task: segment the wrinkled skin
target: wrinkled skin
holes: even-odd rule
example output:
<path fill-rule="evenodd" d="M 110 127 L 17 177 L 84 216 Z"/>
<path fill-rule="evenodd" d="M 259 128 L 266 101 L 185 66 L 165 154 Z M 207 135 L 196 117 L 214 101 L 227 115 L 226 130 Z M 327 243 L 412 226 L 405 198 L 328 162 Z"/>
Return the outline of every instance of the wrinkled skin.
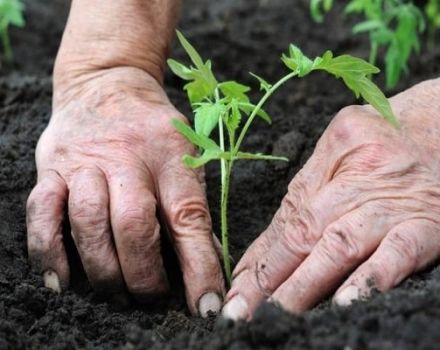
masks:
<path fill-rule="evenodd" d="M 440 79 L 422 83 L 392 98 L 392 106 L 401 124 L 400 130 L 390 127 L 370 106 L 353 106 L 343 109 L 334 119 L 319 141 L 313 154 L 304 167 L 291 182 L 286 195 L 271 224 L 248 249 L 234 270 L 232 287 L 227 296 L 227 303 L 223 311 L 225 317 L 249 319 L 257 306 L 266 298 L 293 312 L 300 312 L 310 308 L 336 289 L 334 303 L 347 306 L 354 299 L 368 297 L 373 289 L 385 292 L 397 285 L 406 277 L 436 261 L 440 254 Z"/>
<path fill-rule="evenodd" d="M 184 118 L 170 103 L 160 85 L 150 75 L 139 69 L 122 67 L 100 71 L 68 89 L 70 93 L 54 99 L 53 115 L 37 146 L 36 155 L 38 182 L 28 200 L 27 215 L 29 256 L 34 266 L 44 275 L 46 285 L 58 291 L 67 288 L 69 281 L 69 268 L 61 232 L 64 212 L 67 208 L 73 237 L 89 280 L 95 289 L 106 294 L 121 294 L 126 289 L 140 300 L 166 292 L 169 287 L 160 251 L 160 224 L 164 225 L 176 250 L 184 277 L 189 308 L 193 313 L 204 312 L 197 309 L 200 298 L 206 293 L 216 293 L 220 309 L 220 298 L 223 293 L 223 278 L 211 227 L 211 221 L 206 200 L 203 172 L 186 169 L 180 160 L 184 153 L 194 153 L 194 149 L 170 124 L 172 118 Z"/>

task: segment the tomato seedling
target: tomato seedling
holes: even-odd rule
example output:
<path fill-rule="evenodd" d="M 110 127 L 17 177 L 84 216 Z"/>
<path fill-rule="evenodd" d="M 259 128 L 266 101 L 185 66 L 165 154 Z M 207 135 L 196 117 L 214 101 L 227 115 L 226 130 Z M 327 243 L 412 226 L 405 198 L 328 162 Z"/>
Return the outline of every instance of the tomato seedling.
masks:
<path fill-rule="evenodd" d="M 285 157 L 243 152 L 241 146 L 255 118 L 259 117 L 270 124 L 272 119 L 262 108 L 272 94 L 293 77 L 302 78 L 314 71 L 320 70 L 342 79 L 346 86 L 358 97 L 362 97 L 374 107 L 384 118 L 397 127 L 398 123 L 385 96 L 380 90 L 368 77 L 379 72 L 378 68 L 361 59 L 349 55 L 333 56 L 332 52 L 328 51 L 312 60 L 305 56 L 297 46 L 290 45 L 288 53 L 283 55 L 281 59 L 290 72 L 274 83 L 270 83 L 264 79 L 252 73 L 253 77 L 258 80 L 263 95 L 255 105 L 249 98 L 250 87 L 234 81 L 219 82 L 213 73 L 211 61 L 204 61 L 196 50 L 181 33 L 177 31 L 178 39 L 193 63 L 190 67 L 172 59 L 167 60 L 172 73 L 189 82 L 184 86 L 194 113 L 194 129 L 178 119 L 172 121 L 175 128 L 188 140 L 198 147 L 200 156 L 184 155 L 183 163 L 190 168 L 197 168 L 213 160 L 220 160 L 221 174 L 221 235 L 225 275 L 230 283 L 231 269 L 228 238 L 228 206 L 230 186 L 230 179 L 234 163 L 238 160 L 273 160 L 288 161 Z M 218 129 L 218 143 L 210 136 L 214 128 Z"/>
<path fill-rule="evenodd" d="M 25 23 L 23 16 L 24 4 L 19 0 L 0 0 L 0 35 L 3 51 L 4 57 L 4 61 L 9 64 L 11 64 L 13 60 L 13 54 L 10 42 L 9 35 L 9 26 L 23 27 Z"/>
<path fill-rule="evenodd" d="M 368 33 L 370 41 L 370 51 L 369 62 L 374 65 L 380 48 L 385 48 L 385 55 L 384 59 L 385 63 L 386 83 L 387 88 L 394 88 L 398 82 L 402 73 L 408 70 L 407 64 L 412 52 L 420 52 L 420 45 L 419 34 L 425 30 L 425 22 L 423 14 L 414 4 L 400 0 L 350 0 L 345 8 L 345 14 L 360 14 L 366 19 L 355 25 L 352 30 L 354 34 L 363 33 Z M 310 5 L 310 9 L 312 17 L 316 22 L 321 22 L 323 18 L 322 12 L 328 12 L 331 8 L 333 4 L 333 0 L 311 0 Z"/>

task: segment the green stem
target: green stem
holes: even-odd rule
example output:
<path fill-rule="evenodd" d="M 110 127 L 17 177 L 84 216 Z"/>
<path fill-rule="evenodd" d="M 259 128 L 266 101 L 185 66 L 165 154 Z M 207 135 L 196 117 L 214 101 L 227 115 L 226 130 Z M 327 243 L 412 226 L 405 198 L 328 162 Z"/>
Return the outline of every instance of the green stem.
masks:
<path fill-rule="evenodd" d="M 238 152 L 246 134 L 253 121 L 257 115 L 258 112 L 260 111 L 264 104 L 273 93 L 285 83 L 293 77 L 297 76 L 298 72 L 292 72 L 282 78 L 271 87 L 263 96 L 250 115 L 241 131 L 234 148 L 232 152 L 232 156 L 235 156 Z"/>
<path fill-rule="evenodd" d="M 229 161 L 228 164 L 225 175 L 225 182 L 222 186 L 221 201 L 221 228 L 222 248 L 224 267 L 227 283 L 229 287 L 231 280 L 231 265 L 229 249 L 228 219 L 228 204 L 229 192 L 230 178 L 232 169 L 233 161 Z"/>
<path fill-rule="evenodd" d="M 223 259 L 224 263 L 224 268 L 226 276 L 227 284 L 230 285 L 231 279 L 231 267 L 229 249 L 228 220 L 228 206 L 229 190 L 230 178 L 232 167 L 232 161 L 228 161 L 224 159 L 220 159 L 221 167 L 221 199 L 220 203 L 221 211 L 221 235 Z M 219 131 L 219 141 L 221 150 L 225 151 L 223 116 L 220 116 L 218 125 Z M 215 99 L 217 103 L 220 100 L 219 91 L 216 87 L 215 92 Z"/>
<path fill-rule="evenodd" d="M 13 55 L 9 37 L 7 27 L 0 30 L 2 43 L 4 54 L 4 59 L 5 63 L 10 64 L 12 64 L 13 60 Z"/>
<path fill-rule="evenodd" d="M 219 139 L 220 147 L 223 152 L 225 151 L 224 138 L 224 133 L 223 120 L 222 116 L 220 116 L 218 124 L 219 134 Z M 221 166 L 221 184 L 222 188 L 224 187 L 225 183 L 224 184 L 225 179 L 226 169 L 226 162 L 225 158 L 220 160 Z M 215 100 L 217 104 L 220 99 L 219 92 L 218 88 L 217 87 L 215 90 Z"/>

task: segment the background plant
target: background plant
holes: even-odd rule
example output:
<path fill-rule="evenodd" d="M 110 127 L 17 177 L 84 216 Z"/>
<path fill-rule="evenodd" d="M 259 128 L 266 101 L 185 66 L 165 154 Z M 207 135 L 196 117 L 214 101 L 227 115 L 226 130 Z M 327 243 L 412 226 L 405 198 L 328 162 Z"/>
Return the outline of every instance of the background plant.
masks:
<path fill-rule="evenodd" d="M 361 14 L 365 20 L 355 25 L 352 30 L 354 34 L 363 33 L 368 33 L 370 41 L 370 51 L 369 62 L 375 65 L 379 50 L 384 49 L 385 53 L 384 58 L 386 77 L 386 84 L 387 88 L 394 88 L 400 79 L 402 72 L 408 71 L 408 61 L 411 55 L 420 51 L 420 35 L 425 29 L 425 22 L 423 14 L 421 10 L 411 2 L 405 2 L 401 0 L 350 0 L 345 8 L 345 14 Z M 322 12 L 328 12 L 331 8 L 333 4 L 333 0 L 311 0 L 310 4 L 311 14 L 315 21 L 320 22 L 323 20 Z"/>
<path fill-rule="evenodd" d="M 24 6 L 21 0 L 0 0 L 0 37 L 2 45 L 3 53 L 5 62 L 10 64 L 13 60 L 13 54 L 10 42 L 9 35 L 9 26 L 23 27 L 25 23 L 23 16 Z"/>
<path fill-rule="evenodd" d="M 427 18 L 428 23 L 428 27 L 429 45 L 432 50 L 435 45 L 435 38 L 437 33 L 440 28 L 440 0 L 428 0 L 428 1 L 425 7 L 425 14 Z"/>
<path fill-rule="evenodd" d="M 183 87 L 186 91 L 194 113 L 194 129 L 178 119 L 173 120 L 174 127 L 188 140 L 198 147 L 200 156 L 185 155 L 182 160 L 187 167 L 197 168 L 213 160 L 219 160 L 221 169 L 221 232 L 224 266 L 227 279 L 230 282 L 231 272 L 229 252 L 228 215 L 228 204 L 231 176 L 234 162 L 238 160 L 278 160 L 287 161 L 285 157 L 242 152 L 241 146 L 255 118 L 259 117 L 270 124 L 271 118 L 262 108 L 272 94 L 293 77 L 301 78 L 317 70 L 321 70 L 343 80 L 346 86 L 358 97 L 362 97 L 381 113 L 381 115 L 393 125 L 398 126 L 388 101 L 382 92 L 368 77 L 379 72 L 378 68 L 361 59 L 348 55 L 334 57 L 330 51 L 325 52 L 321 57 L 317 57 L 313 60 L 307 58 L 297 46 L 290 45 L 288 53 L 282 56 L 282 61 L 290 71 L 273 84 L 255 74 L 250 73 L 259 83 L 262 96 L 257 104 L 253 104 L 249 97 L 250 87 L 234 81 L 219 82 L 213 73 L 211 61 L 204 61 L 192 45 L 178 32 L 179 41 L 191 59 L 193 66 L 187 66 L 173 59 L 168 60 L 169 67 L 177 76 L 189 82 Z M 218 142 L 210 135 L 216 127 L 218 131 Z"/>

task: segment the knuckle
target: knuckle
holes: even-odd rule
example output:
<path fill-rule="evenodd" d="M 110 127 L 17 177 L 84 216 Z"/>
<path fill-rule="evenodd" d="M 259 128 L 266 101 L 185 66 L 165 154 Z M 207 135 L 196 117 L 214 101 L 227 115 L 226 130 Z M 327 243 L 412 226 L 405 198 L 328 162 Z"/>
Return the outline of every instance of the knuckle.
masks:
<path fill-rule="evenodd" d="M 303 259 L 310 253 L 318 238 L 317 233 L 313 228 L 313 221 L 314 223 L 313 215 L 308 210 L 304 209 L 299 212 L 299 214 L 294 216 L 289 220 L 288 225 L 282 234 L 282 238 L 287 249 L 294 255 L 301 259 Z"/>
<path fill-rule="evenodd" d="M 321 248 L 324 255 L 330 260 L 339 265 L 340 263 L 349 264 L 356 262 L 361 258 L 362 253 L 361 248 L 350 229 L 339 225 L 334 225 L 325 230 L 323 234 Z"/>
<path fill-rule="evenodd" d="M 169 209 L 169 221 L 175 234 L 177 235 L 190 234 L 193 232 L 197 234 L 203 233 L 210 234 L 211 232 L 211 220 L 206 201 L 204 199 L 197 197 L 192 197 L 178 202 L 172 203 Z"/>
<path fill-rule="evenodd" d="M 156 210 L 155 202 L 151 202 L 151 204 L 143 203 L 145 204 L 136 207 L 132 206 L 120 209 L 116 215 L 116 226 L 119 231 L 124 233 L 139 234 L 148 234 L 153 229 L 156 222 L 155 212 Z"/>
<path fill-rule="evenodd" d="M 417 240 L 414 235 L 406 234 L 398 231 L 394 231 L 389 234 L 386 240 L 386 246 L 394 251 L 398 255 L 402 257 L 407 261 L 416 266 L 419 258 L 418 248 L 418 244 Z"/>
<path fill-rule="evenodd" d="M 97 193 L 92 196 L 79 196 L 74 194 L 71 199 L 69 205 L 69 215 L 73 226 L 90 227 L 101 227 L 107 224 L 108 212 L 108 205 L 106 196 L 101 193 Z"/>
<path fill-rule="evenodd" d="M 60 189 L 55 186 L 52 186 L 44 182 L 41 182 L 34 187 L 27 200 L 26 205 L 26 209 L 28 217 L 32 217 L 42 215 L 44 215 L 45 211 L 44 209 L 52 206 L 63 201 L 64 197 L 63 193 Z"/>
<path fill-rule="evenodd" d="M 359 118 L 359 114 L 365 113 L 364 107 L 360 106 L 352 105 L 344 108 L 338 112 L 332 121 L 326 133 L 329 138 L 329 144 L 350 144 L 354 142 L 358 142 L 360 139 L 365 138 L 362 131 L 364 130 L 363 126 L 365 122 L 364 118 Z"/>

